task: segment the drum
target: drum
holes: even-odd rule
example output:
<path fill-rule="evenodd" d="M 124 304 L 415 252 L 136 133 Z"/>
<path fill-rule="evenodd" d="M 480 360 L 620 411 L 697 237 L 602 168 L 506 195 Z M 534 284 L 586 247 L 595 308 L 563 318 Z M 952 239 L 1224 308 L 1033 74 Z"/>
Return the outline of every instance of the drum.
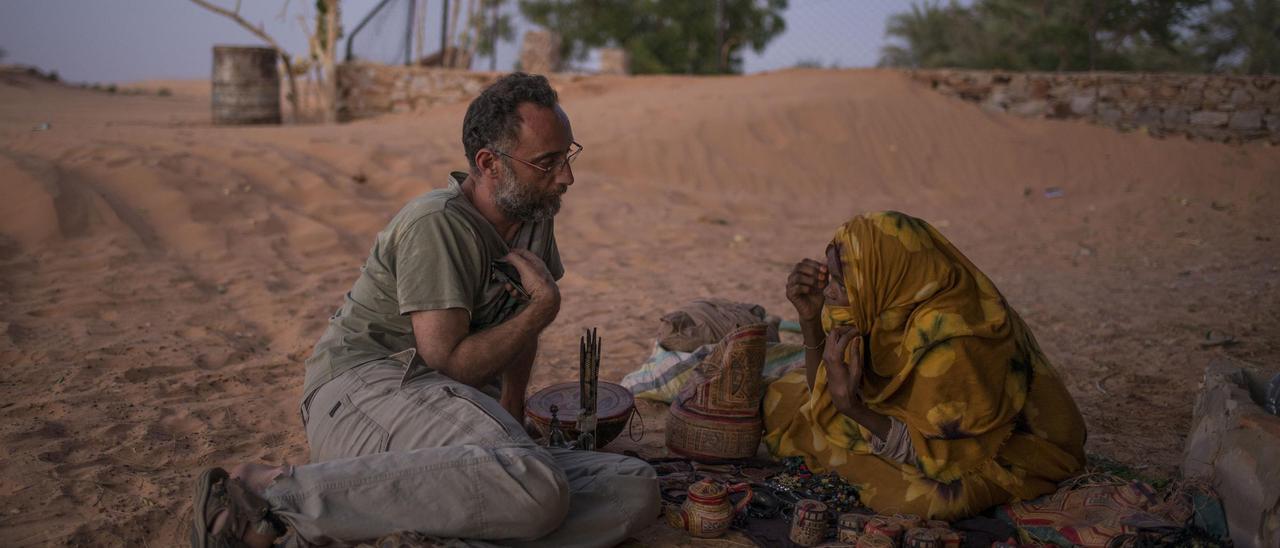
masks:
<path fill-rule="evenodd" d="M 580 410 L 578 382 L 564 382 L 549 386 L 537 392 L 526 401 L 525 414 L 534 423 L 545 438 L 549 435 L 552 417 L 551 406 L 555 405 L 558 409 L 556 415 L 566 439 L 572 441 L 578 439 L 579 433 L 574 427 Z M 618 437 L 626 427 L 631 416 L 635 411 L 634 397 L 629 390 L 620 385 L 604 381 L 599 381 L 597 395 L 597 448 L 603 447 Z"/>

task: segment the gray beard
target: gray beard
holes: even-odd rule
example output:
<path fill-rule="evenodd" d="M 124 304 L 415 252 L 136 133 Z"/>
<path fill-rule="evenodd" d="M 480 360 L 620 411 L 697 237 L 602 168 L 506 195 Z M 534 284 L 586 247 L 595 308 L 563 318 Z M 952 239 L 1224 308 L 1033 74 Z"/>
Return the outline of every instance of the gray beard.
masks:
<path fill-rule="evenodd" d="M 553 192 L 541 193 L 532 186 L 520 183 L 516 178 L 513 170 L 508 166 L 504 166 L 504 174 L 496 186 L 495 193 L 495 201 L 498 208 L 506 217 L 522 222 L 537 222 L 551 219 L 557 214 L 561 206 L 561 194 Z"/>

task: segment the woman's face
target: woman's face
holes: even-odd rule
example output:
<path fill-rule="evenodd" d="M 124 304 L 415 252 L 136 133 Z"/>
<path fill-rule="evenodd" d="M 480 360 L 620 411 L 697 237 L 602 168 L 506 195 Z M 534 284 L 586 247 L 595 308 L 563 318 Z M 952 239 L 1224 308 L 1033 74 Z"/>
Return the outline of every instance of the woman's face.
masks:
<path fill-rule="evenodd" d="M 827 265 L 829 274 L 829 280 L 824 292 L 825 301 L 828 305 L 839 306 L 849 306 L 848 294 L 845 289 L 842 267 L 839 250 L 836 244 L 828 245 L 826 252 Z"/>

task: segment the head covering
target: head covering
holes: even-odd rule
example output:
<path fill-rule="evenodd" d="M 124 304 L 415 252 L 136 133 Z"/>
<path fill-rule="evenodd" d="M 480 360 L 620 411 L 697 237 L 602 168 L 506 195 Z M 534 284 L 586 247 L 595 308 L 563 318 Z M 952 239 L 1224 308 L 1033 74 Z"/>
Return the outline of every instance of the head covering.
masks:
<path fill-rule="evenodd" d="M 1029 332 L 990 280 L 946 239 L 925 221 L 897 212 L 890 211 L 856 216 L 838 229 L 831 243 L 840 261 L 832 280 L 842 280 L 849 305 L 824 307 L 824 326 L 853 325 L 866 337 L 861 397 L 873 410 L 900 419 L 909 426 L 921 467 L 927 475 L 950 480 L 994 455 L 1013 430 L 1026 399 L 1034 361 L 1045 361 Z M 825 398 L 826 363 L 820 369 L 814 397 Z"/>

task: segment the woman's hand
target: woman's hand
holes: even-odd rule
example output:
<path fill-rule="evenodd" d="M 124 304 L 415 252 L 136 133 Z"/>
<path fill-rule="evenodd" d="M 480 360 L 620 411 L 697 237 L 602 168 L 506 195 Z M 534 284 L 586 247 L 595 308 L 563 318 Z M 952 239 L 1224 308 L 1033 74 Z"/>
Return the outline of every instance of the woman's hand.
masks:
<path fill-rule="evenodd" d="M 863 345 L 863 337 L 859 330 L 852 326 L 836 326 L 829 332 L 823 359 L 827 367 L 828 393 L 837 409 L 846 414 L 863 407 L 860 389 L 860 385 L 863 375 L 862 353 Z M 851 359 L 845 360 L 848 354 Z"/>
<path fill-rule="evenodd" d="M 801 322 L 817 320 L 821 313 L 825 298 L 823 293 L 829 281 L 828 269 L 826 265 L 813 259 L 804 259 L 795 265 L 787 280 L 786 295 L 797 311 Z"/>

